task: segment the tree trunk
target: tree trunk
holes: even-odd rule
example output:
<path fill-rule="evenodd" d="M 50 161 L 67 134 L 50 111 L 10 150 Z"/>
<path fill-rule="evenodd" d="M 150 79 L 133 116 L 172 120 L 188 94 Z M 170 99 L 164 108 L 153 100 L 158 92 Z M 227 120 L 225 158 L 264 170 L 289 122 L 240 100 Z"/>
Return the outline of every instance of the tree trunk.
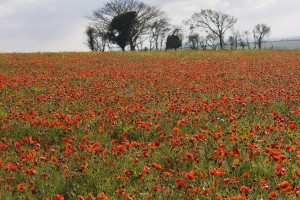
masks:
<path fill-rule="evenodd" d="M 262 39 L 260 37 L 258 40 L 258 45 L 259 51 L 261 48 Z"/>
<path fill-rule="evenodd" d="M 156 48 L 157 52 L 159 49 L 158 39 L 157 37 L 155 43 Z"/>
<path fill-rule="evenodd" d="M 250 48 L 250 44 L 248 40 L 247 39 L 247 44 L 248 50 L 252 49 Z"/>
<path fill-rule="evenodd" d="M 131 51 L 135 51 L 135 46 L 133 42 L 131 40 L 130 43 L 130 47 Z"/>
<path fill-rule="evenodd" d="M 221 50 L 223 50 L 223 42 L 222 35 L 219 35 L 220 47 Z"/>

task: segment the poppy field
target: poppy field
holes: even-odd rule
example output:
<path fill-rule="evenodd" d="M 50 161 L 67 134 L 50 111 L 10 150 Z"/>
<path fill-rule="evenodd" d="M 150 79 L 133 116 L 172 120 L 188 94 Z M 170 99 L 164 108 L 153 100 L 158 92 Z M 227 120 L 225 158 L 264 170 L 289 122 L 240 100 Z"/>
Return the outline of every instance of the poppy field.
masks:
<path fill-rule="evenodd" d="M 105 199 L 213 199 L 217 200 L 268 199 L 300 199 L 300 51 L 167 51 L 163 52 L 54 53 L 8 54 L 0 54 L 0 199 L 29 200 L 35 199 L 50 200 L 76 199 L 80 200 Z"/>

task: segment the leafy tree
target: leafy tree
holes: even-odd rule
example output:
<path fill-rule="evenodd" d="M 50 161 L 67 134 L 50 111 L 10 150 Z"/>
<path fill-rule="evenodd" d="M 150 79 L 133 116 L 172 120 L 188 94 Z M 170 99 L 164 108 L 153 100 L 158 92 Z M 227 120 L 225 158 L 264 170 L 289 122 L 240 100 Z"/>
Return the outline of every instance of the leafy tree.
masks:
<path fill-rule="evenodd" d="M 130 41 L 130 37 L 132 36 L 133 28 L 136 22 L 137 13 L 134 11 L 130 12 L 128 12 L 118 15 L 113 18 L 108 31 L 108 36 L 109 40 L 118 45 L 119 45 L 123 52 L 124 51 L 126 46 Z"/>
<path fill-rule="evenodd" d="M 258 24 L 254 27 L 253 31 L 253 35 L 255 42 L 255 46 L 258 45 L 258 48 L 261 49 L 263 40 L 270 35 L 271 32 L 271 28 L 265 24 Z"/>
<path fill-rule="evenodd" d="M 137 16 L 136 17 L 136 21 L 133 26 L 130 35 L 128 39 L 131 50 L 135 50 L 137 43 L 142 35 L 144 35 L 148 33 L 153 23 L 159 19 L 164 18 L 165 14 L 159 8 L 152 6 L 146 4 L 137 0 L 111 0 L 106 3 L 103 7 L 95 11 L 90 18 L 93 25 L 99 27 L 99 31 L 103 33 L 99 35 L 104 35 L 110 27 L 112 21 L 115 17 L 125 13 L 132 12 L 136 12 Z"/>
<path fill-rule="evenodd" d="M 230 15 L 225 14 L 221 12 L 214 11 L 209 9 L 206 10 L 201 10 L 201 12 L 196 12 L 196 13 L 192 15 L 191 19 L 186 20 L 184 23 L 191 26 L 190 27 L 191 29 L 198 28 L 203 28 L 210 34 L 217 36 L 219 40 L 220 49 L 224 49 L 224 38 L 226 31 L 234 26 L 237 21 L 238 20 L 234 17 Z"/>
<path fill-rule="evenodd" d="M 166 50 L 169 49 L 173 49 L 177 50 L 178 47 L 179 49 L 182 45 L 182 42 L 179 36 L 177 35 L 172 34 L 174 35 L 170 35 L 167 37 L 166 46 Z"/>
<path fill-rule="evenodd" d="M 183 37 L 182 29 L 178 26 L 175 26 L 173 29 L 172 34 L 167 37 L 166 46 L 166 50 L 169 49 L 173 49 L 178 50 L 176 49 L 182 47 L 182 43 Z"/>

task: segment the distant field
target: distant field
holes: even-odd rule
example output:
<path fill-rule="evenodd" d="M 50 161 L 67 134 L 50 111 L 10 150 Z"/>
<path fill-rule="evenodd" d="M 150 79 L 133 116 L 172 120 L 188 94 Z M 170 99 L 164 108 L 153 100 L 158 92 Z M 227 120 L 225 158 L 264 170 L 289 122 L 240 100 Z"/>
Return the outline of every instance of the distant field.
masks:
<path fill-rule="evenodd" d="M 95 199 L 206 199 L 300 199 L 300 51 L 272 51 L 184 51 L 138 52 L 74 53 L 0 54 L 0 199 L 8 200 L 51 199 L 59 200 L 68 199 L 88 200 Z"/>
<path fill-rule="evenodd" d="M 265 47 L 268 48 L 270 48 L 273 44 L 273 49 L 282 50 L 300 50 L 300 40 L 292 40 L 288 41 L 280 41 L 270 42 L 266 42 Z"/>

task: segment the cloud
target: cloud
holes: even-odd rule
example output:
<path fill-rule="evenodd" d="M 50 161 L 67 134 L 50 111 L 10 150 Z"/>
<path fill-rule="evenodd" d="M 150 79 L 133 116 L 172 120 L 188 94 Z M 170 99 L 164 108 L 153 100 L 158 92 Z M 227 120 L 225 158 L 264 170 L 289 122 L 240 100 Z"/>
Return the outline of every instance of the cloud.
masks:
<path fill-rule="evenodd" d="M 255 25 L 259 23 L 265 23 L 272 27 L 272 37 L 288 37 L 288 35 L 300 35 L 300 27 L 294 25 L 292 21 L 300 17 L 300 12 L 300 1 L 296 0 L 244 0 L 188 0 L 184 1 L 176 0 L 154 1 L 149 0 L 147 3 L 153 2 L 167 12 L 173 20 L 173 23 L 179 23 L 186 18 L 189 18 L 194 12 L 198 12 L 202 9 L 210 9 L 220 11 L 238 18 L 238 25 L 241 30 L 252 30 Z"/>
<path fill-rule="evenodd" d="M 87 1 L 85 9 L 82 4 L 77 4 L 76 1 L 66 0 L 18 0 L 5 0 L 0 2 L 0 21 L 2 25 L 2 30 L 0 33 L 0 51 L 4 52 L 25 51 L 45 51 L 88 50 L 83 46 L 84 38 L 84 30 L 87 23 L 87 19 L 84 16 L 92 12 L 92 11 L 95 6 L 90 6 L 91 2 L 95 4 L 95 1 Z M 74 40 L 71 43 L 70 40 Z M 64 46 L 60 44 L 65 44 Z"/>
<path fill-rule="evenodd" d="M 94 10 L 102 7 L 108 1 L 104 0 L 0 0 L 0 22 L 1 26 L 0 39 L 0 52 L 27 51 L 88 51 L 87 47 L 83 44 L 85 41 L 85 28 L 89 21 L 84 17 L 90 15 Z M 193 13 L 202 9 L 211 9 L 220 11 L 234 16 L 238 18 L 238 27 L 242 30 L 252 30 L 255 24 L 261 23 L 265 23 L 271 27 L 272 32 L 271 37 L 284 37 L 300 35 L 300 27 L 295 24 L 300 15 L 299 9 L 300 5 L 300 0 L 197 0 L 141 0 L 150 5 L 156 5 L 165 10 L 174 24 L 183 26 L 181 21 L 190 17 Z"/>

